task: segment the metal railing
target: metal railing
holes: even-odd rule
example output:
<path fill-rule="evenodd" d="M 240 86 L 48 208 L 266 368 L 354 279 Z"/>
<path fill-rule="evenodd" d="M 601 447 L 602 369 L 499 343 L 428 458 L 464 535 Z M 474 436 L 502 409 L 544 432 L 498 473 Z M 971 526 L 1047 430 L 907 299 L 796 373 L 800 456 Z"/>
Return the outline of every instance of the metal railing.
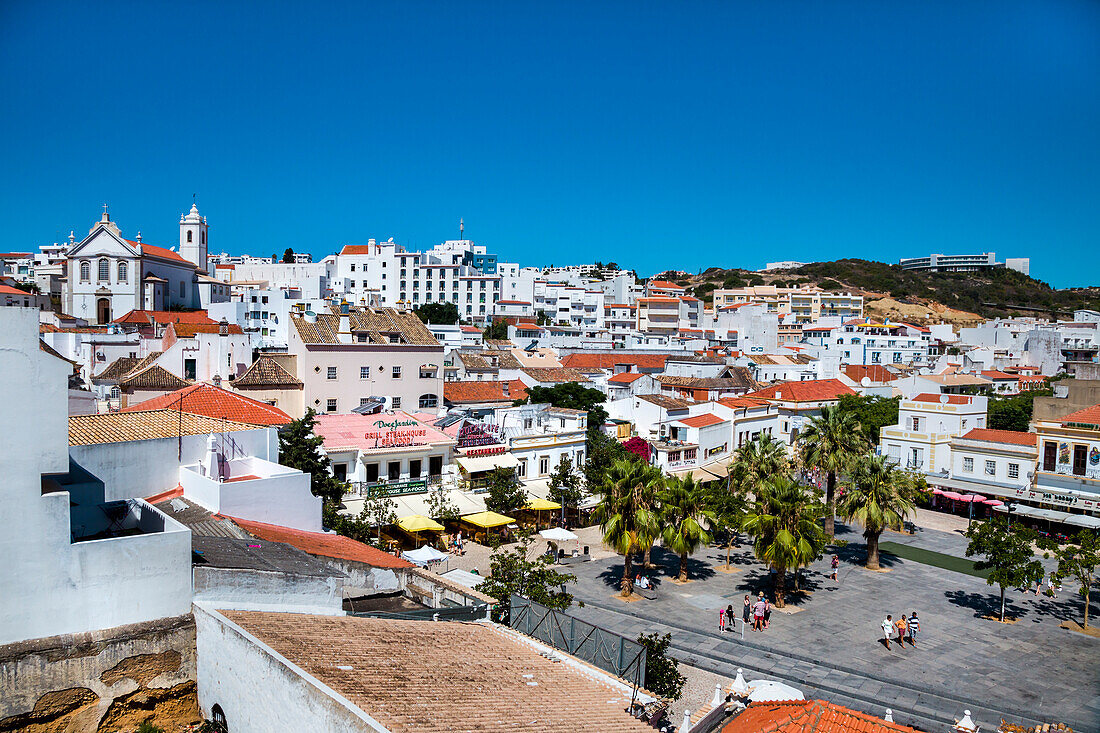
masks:
<path fill-rule="evenodd" d="M 588 662 L 638 687 L 644 687 L 647 653 L 645 647 L 632 640 L 515 594 L 510 596 L 510 614 L 507 622 L 511 628 Z"/>

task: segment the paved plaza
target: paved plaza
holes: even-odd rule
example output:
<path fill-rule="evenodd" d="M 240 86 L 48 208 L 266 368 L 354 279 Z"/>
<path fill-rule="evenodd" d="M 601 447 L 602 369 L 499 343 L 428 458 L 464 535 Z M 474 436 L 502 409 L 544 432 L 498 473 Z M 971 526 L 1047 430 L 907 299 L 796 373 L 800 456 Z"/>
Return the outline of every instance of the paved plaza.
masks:
<path fill-rule="evenodd" d="M 732 603 L 739 617 L 745 593 L 755 594 L 771 586 L 766 568 L 754 559 L 748 544 L 732 551 L 732 573 L 722 572 L 726 550 L 712 546 L 690 559 L 691 583 L 673 583 L 679 559 L 657 547 L 653 552 L 659 586 L 659 599 L 625 602 L 617 597 L 622 559 L 605 554 L 589 563 L 567 568 L 579 578 L 572 592 L 585 605 L 571 610 L 578 617 L 633 638 L 645 631 L 671 632 L 674 653 L 682 662 L 732 678 L 741 666 L 748 680 L 764 676 L 789 682 L 808 694 L 881 716 L 891 707 L 896 721 L 939 732 L 968 708 L 984 730 L 995 730 L 1001 718 L 1028 723 L 1065 722 L 1078 731 L 1100 731 L 1100 640 L 1060 628 L 1061 621 L 1081 619 L 1082 603 L 1068 583 L 1057 600 L 1008 590 L 1008 612 L 1019 621 L 1005 625 L 981 617 L 998 613 L 998 589 L 976 577 L 884 555 L 882 573 L 863 569 L 864 547 L 862 535 L 838 523 L 837 537 L 850 543 L 836 552 L 842 558 L 838 584 L 830 580 L 827 558 L 807 570 L 803 590 L 788 595 L 789 608 L 774 613 L 766 632 L 718 633 L 718 609 Z M 917 520 L 922 529 L 913 535 L 886 532 L 881 539 L 963 557 L 967 541 L 958 530 L 966 521 L 922 511 Z M 917 646 L 887 651 L 881 641 L 881 619 L 916 610 L 922 619 Z"/>

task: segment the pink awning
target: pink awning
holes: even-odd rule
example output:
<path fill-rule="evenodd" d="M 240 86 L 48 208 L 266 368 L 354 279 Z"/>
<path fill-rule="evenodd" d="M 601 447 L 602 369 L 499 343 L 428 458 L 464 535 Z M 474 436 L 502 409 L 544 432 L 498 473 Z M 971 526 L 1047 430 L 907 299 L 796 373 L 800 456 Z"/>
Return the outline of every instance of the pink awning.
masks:
<path fill-rule="evenodd" d="M 982 503 L 992 506 L 999 506 L 1004 505 L 1002 501 L 994 499 L 984 499 Z"/>
<path fill-rule="evenodd" d="M 935 495 L 942 495 L 945 493 L 942 489 L 936 488 L 931 491 Z"/>
<path fill-rule="evenodd" d="M 955 492 L 943 492 L 943 496 L 948 499 L 957 500 L 962 499 L 962 495 Z"/>

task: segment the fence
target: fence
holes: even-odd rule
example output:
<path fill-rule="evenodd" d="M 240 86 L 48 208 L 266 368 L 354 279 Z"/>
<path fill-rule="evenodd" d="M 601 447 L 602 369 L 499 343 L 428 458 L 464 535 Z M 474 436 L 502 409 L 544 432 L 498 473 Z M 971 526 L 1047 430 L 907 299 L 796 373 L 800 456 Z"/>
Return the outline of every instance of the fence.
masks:
<path fill-rule="evenodd" d="M 644 687 L 647 653 L 645 647 L 627 638 L 575 618 L 563 612 L 554 610 L 514 594 L 510 598 L 511 610 L 508 622 L 512 628 L 590 663 L 639 687 Z"/>
<path fill-rule="evenodd" d="M 352 616 L 410 620 L 459 621 L 478 621 L 487 618 L 488 605 L 483 603 L 470 606 L 459 606 L 419 609 L 411 609 L 403 611 L 353 611 L 347 614 Z"/>

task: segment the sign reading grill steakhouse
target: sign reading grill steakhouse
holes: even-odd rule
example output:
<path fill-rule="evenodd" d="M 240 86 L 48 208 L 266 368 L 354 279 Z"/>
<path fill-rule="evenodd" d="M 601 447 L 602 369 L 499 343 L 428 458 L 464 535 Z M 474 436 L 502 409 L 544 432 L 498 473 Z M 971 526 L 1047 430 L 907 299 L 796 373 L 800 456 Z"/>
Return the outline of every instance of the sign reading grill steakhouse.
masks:
<path fill-rule="evenodd" d="M 369 431 L 364 434 L 364 438 L 375 440 L 375 447 L 394 447 L 419 445 L 425 443 L 423 439 L 427 434 L 427 430 L 414 420 L 395 420 L 390 422 L 379 420 L 374 423 L 375 430 Z"/>

